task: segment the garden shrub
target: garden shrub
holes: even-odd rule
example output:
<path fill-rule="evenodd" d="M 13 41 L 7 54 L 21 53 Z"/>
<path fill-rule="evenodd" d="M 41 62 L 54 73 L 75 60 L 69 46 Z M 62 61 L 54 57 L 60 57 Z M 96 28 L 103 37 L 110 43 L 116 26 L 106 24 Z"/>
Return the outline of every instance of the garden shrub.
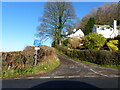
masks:
<path fill-rule="evenodd" d="M 73 47 L 74 49 L 78 47 L 80 44 L 80 39 L 76 37 L 72 37 L 74 38 L 70 38 L 69 42 L 72 49 Z"/>
<path fill-rule="evenodd" d="M 110 51 L 114 51 L 119 50 L 118 45 L 118 40 L 110 40 L 107 44 L 108 47 Z"/>
<path fill-rule="evenodd" d="M 85 36 L 84 39 L 84 46 L 86 49 L 95 50 L 99 50 L 105 43 L 106 39 L 100 34 L 94 33 L 90 33 L 90 34 Z"/>

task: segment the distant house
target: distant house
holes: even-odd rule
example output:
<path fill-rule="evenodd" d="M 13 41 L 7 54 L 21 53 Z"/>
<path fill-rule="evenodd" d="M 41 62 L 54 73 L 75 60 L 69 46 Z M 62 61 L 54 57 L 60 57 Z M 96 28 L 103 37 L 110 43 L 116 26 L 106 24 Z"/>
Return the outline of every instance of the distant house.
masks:
<path fill-rule="evenodd" d="M 67 31 L 65 35 L 61 35 L 64 37 L 69 38 L 75 37 L 79 38 L 84 37 L 84 34 L 81 29 L 76 30 L 75 28 L 73 31 L 74 32 L 68 33 Z"/>
<path fill-rule="evenodd" d="M 98 32 L 96 33 L 101 34 L 106 38 L 113 38 L 118 36 L 119 34 L 120 36 L 120 26 L 117 26 L 117 21 L 115 19 L 112 26 L 108 25 L 94 25 L 92 33 L 93 32 Z"/>

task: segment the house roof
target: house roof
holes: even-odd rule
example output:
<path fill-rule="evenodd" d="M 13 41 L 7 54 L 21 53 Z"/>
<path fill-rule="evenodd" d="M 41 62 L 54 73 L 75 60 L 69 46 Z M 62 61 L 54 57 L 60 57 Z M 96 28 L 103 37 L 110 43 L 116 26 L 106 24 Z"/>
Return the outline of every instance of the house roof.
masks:
<path fill-rule="evenodd" d="M 68 35 L 73 34 L 82 29 L 76 29 L 76 31 L 72 31 L 68 33 Z"/>
<path fill-rule="evenodd" d="M 93 25 L 96 27 L 100 26 L 98 27 L 104 27 L 109 28 L 113 26 L 114 25 L 109 26 L 111 25 L 95 25 L 97 24 Z M 116 27 L 118 28 L 116 29 L 120 30 L 120 25 Z"/>
<path fill-rule="evenodd" d="M 78 29 L 75 31 L 68 32 L 68 34 L 66 36 L 74 33 L 78 31 Z"/>
<path fill-rule="evenodd" d="M 120 26 L 117 26 L 117 28 L 120 28 Z"/>
<path fill-rule="evenodd" d="M 93 25 L 97 27 L 99 26 L 100 27 L 107 27 L 108 28 L 112 26 L 109 25 Z"/>
<path fill-rule="evenodd" d="M 60 35 L 63 37 L 67 37 L 67 36 L 75 33 L 80 30 L 83 31 L 80 29 L 76 29 L 76 31 L 72 31 L 70 32 L 66 35 Z"/>

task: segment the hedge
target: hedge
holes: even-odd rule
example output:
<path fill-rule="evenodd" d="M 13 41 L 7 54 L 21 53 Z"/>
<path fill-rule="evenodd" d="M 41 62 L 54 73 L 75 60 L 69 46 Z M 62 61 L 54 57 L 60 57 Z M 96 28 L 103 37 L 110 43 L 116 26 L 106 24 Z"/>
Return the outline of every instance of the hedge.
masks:
<path fill-rule="evenodd" d="M 3 52 L 2 55 L 2 68 L 6 70 L 7 70 L 10 65 L 12 67 L 10 68 L 14 70 L 17 69 L 22 69 L 26 67 L 29 68 L 33 67 L 34 65 L 35 57 L 34 59 L 35 53 L 34 46 L 30 46 L 26 47 L 23 51 L 17 52 Z M 56 55 L 55 49 L 51 47 L 45 46 L 40 46 L 40 50 L 38 50 L 38 56 L 37 54 L 38 58 L 38 61 L 36 62 L 40 63 L 43 61 L 41 60 L 45 60 L 42 58 L 52 55 Z"/>
<path fill-rule="evenodd" d="M 102 50 L 77 50 L 73 49 L 75 50 L 70 50 L 59 46 L 58 48 L 57 46 L 57 49 L 70 57 L 75 58 L 76 58 L 82 61 L 86 61 L 94 63 L 101 65 L 120 65 L 120 50 L 118 51 L 114 51 L 110 52 L 112 51 Z"/>

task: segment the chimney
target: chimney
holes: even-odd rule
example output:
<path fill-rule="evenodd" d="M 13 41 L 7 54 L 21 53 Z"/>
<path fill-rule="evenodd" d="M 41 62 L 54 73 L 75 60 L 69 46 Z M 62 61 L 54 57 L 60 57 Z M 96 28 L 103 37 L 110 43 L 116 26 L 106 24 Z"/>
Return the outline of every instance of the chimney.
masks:
<path fill-rule="evenodd" d="M 66 30 L 65 34 L 67 35 L 68 33 Z"/>
<path fill-rule="evenodd" d="M 114 30 L 117 30 L 117 22 L 118 21 L 114 20 L 113 27 Z"/>
<path fill-rule="evenodd" d="M 72 30 L 75 32 L 76 32 L 76 29 Z"/>

